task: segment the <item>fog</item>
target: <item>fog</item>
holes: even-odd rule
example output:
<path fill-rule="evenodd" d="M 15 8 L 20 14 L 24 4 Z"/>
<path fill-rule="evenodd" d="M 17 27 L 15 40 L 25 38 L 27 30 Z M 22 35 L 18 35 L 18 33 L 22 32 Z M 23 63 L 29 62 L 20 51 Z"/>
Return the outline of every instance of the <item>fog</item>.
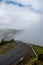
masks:
<path fill-rule="evenodd" d="M 15 34 L 15 39 L 18 40 L 32 44 L 39 45 L 41 45 L 42 47 L 43 43 L 43 21 L 42 17 L 41 17 L 38 22 L 34 23 L 31 24 L 30 27 L 29 27 L 25 29 L 20 33 L 16 35 Z"/>
<path fill-rule="evenodd" d="M 13 33 L 13 31 L 10 35 L 11 38 L 15 37 L 14 38 L 14 39 L 25 42 L 39 45 L 43 45 L 43 0 L 0 0 L 0 29 L 9 29 L 22 30 L 22 31 L 16 34 Z M 6 34 L 2 35 L 0 34 L 2 36 L 4 36 Z M 9 38 L 9 34 L 8 32 L 8 36 Z M 3 33 L 3 32 L 2 31 L 2 33 Z"/>

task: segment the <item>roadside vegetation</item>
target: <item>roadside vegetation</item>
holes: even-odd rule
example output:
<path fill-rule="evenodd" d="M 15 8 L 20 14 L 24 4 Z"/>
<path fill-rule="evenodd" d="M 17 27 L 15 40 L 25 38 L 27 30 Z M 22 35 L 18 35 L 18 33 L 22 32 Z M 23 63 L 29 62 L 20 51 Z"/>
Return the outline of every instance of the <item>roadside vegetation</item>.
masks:
<path fill-rule="evenodd" d="M 2 54 L 8 51 L 16 46 L 16 41 L 14 39 L 8 40 L 10 41 L 2 39 L 0 43 L 0 54 Z"/>
<path fill-rule="evenodd" d="M 33 54 L 31 58 L 32 59 L 30 59 L 27 61 L 26 61 L 25 65 L 43 65 L 43 47 L 34 45 L 32 45 L 32 46 L 37 54 L 38 56 L 38 60 L 35 56 L 33 52 Z"/>
<path fill-rule="evenodd" d="M 32 45 L 33 48 L 38 56 L 38 57 L 37 59 L 34 53 L 33 53 L 31 58 L 28 60 L 23 64 L 21 65 L 43 65 L 43 47 L 35 45 Z M 8 40 L 10 41 L 2 39 L 0 43 L 0 54 L 2 54 L 8 51 L 16 46 L 16 41 L 14 39 Z"/>
<path fill-rule="evenodd" d="M 43 54 L 43 47 L 39 46 L 32 45 L 32 46 L 37 54 L 38 55 Z"/>

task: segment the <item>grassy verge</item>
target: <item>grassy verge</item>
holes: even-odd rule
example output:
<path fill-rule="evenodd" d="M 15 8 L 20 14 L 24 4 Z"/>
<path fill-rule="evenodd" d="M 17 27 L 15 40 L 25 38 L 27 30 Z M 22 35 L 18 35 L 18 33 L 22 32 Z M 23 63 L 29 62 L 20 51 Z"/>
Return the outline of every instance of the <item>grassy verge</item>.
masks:
<path fill-rule="evenodd" d="M 37 60 L 31 65 L 43 65 L 43 62 L 38 60 Z"/>
<path fill-rule="evenodd" d="M 8 43 L 1 46 L 0 47 L 0 55 L 5 53 L 10 50 L 16 46 L 16 43 L 14 42 L 10 43 Z"/>
<path fill-rule="evenodd" d="M 3 54 L 4 52 L 4 50 L 0 49 L 0 54 Z"/>
<path fill-rule="evenodd" d="M 39 46 L 32 45 L 32 46 L 37 54 L 38 55 L 43 54 L 43 47 Z"/>
<path fill-rule="evenodd" d="M 36 64 L 37 65 L 43 65 L 43 62 L 39 61 L 35 56 L 33 52 L 32 58 L 28 60 L 25 64 L 26 65 L 35 65 Z M 34 45 L 32 45 L 32 46 L 37 54 L 38 55 L 43 54 L 43 47 L 38 46 Z M 35 63 L 35 64 L 34 64 L 34 63 Z"/>

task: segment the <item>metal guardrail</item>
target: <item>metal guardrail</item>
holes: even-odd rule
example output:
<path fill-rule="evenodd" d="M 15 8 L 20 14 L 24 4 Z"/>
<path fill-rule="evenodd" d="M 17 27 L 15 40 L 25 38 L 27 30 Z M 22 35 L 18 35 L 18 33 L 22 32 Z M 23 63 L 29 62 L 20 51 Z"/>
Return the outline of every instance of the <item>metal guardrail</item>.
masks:
<path fill-rule="evenodd" d="M 31 44 L 26 43 L 28 44 L 26 45 L 28 45 L 32 48 L 33 52 L 38 60 L 38 56 Z"/>

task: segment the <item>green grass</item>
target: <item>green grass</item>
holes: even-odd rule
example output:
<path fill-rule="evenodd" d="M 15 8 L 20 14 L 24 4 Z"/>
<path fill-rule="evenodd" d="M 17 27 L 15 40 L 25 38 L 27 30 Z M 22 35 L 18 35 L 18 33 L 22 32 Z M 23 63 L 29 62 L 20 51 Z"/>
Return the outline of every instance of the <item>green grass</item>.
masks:
<path fill-rule="evenodd" d="M 0 55 L 4 53 L 6 52 L 4 50 L 0 50 Z"/>
<path fill-rule="evenodd" d="M 34 65 L 34 62 L 36 62 L 36 65 L 43 65 L 43 62 L 39 61 L 38 60 L 35 56 L 33 52 L 32 58 L 28 60 L 25 64 L 26 65 Z M 32 45 L 32 46 L 37 54 L 38 55 L 43 54 L 43 47 L 38 46 L 34 45 Z"/>
<path fill-rule="evenodd" d="M 29 59 L 28 61 L 26 61 L 25 65 L 31 65 L 38 59 L 34 58 Z"/>
<path fill-rule="evenodd" d="M 32 45 L 37 54 L 38 55 L 43 54 L 43 47 Z"/>

